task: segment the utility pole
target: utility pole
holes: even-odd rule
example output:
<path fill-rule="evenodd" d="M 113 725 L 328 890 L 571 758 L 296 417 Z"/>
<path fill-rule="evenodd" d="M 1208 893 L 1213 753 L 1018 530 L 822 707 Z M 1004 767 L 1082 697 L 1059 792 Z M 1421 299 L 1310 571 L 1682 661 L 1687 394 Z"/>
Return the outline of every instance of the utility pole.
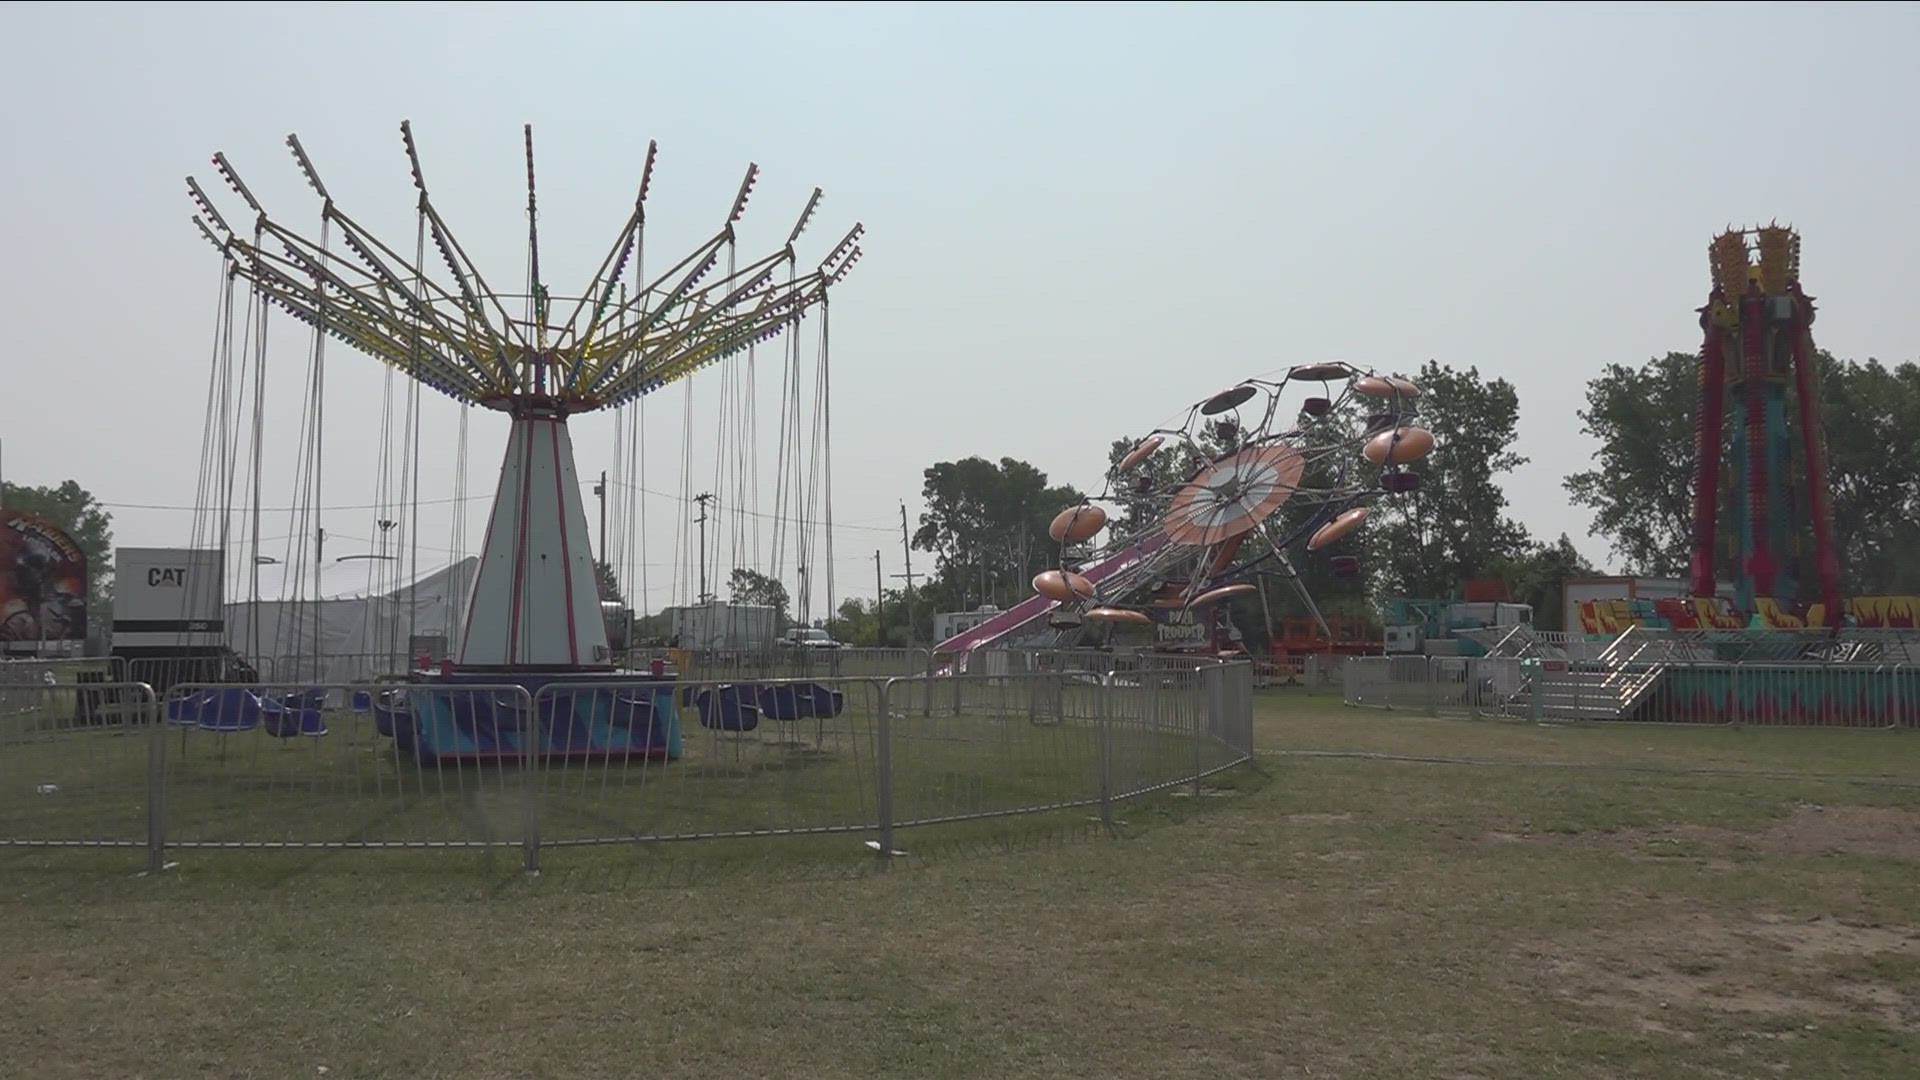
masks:
<path fill-rule="evenodd" d="M 876 549 L 874 555 L 876 579 L 876 646 L 885 647 L 884 620 L 884 592 L 880 550 Z"/>
<path fill-rule="evenodd" d="M 902 501 L 900 508 L 902 524 L 902 538 L 905 572 L 894 576 L 906 581 L 907 648 L 913 648 L 915 636 L 913 601 L 915 575 L 911 568 L 911 551 L 906 507 Z"/>
<path fill-rule="evenodd" d="M 593 490 L 599 501 L 599 545 L 597 555 L 599 561 L 610 564 L 607 546 L 606 499 L 607 472 L 603 469 Z"/>
<path fill-rule="evenodd" d="M 694 497 L 699 507 L 699 515 L 696 522 L 699 527 L 699 601 L 703 604 L 710 603 L 711 599 L 707 585 L 706 548 L 706 536 L 707 506 L 714 496 L 710 493 L 703 493 Z"/>

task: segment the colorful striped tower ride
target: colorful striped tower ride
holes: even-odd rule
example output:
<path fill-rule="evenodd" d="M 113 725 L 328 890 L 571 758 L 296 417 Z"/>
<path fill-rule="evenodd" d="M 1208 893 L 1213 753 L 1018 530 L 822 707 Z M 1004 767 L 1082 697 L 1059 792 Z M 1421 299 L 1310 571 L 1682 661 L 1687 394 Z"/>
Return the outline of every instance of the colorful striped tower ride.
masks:
<path fill-rule="evenodd" d="M 1710 245 L 1713 288 L 1700 320 L 1705 335 L 1700 360 L 1690 586 L 1693 597 L 1712 599 L 1722 570 L 1733 579 L 1739 609 L 1772 625 L 1837 626 L 1842 610 L 1838 556 L 1834 543 L 1817 372 L 1810 326 L 1816 309 L 1799 282 L 1799 236 L 1790 228 L 1771 226 L 1753 230 L 1727 230 Z"/>

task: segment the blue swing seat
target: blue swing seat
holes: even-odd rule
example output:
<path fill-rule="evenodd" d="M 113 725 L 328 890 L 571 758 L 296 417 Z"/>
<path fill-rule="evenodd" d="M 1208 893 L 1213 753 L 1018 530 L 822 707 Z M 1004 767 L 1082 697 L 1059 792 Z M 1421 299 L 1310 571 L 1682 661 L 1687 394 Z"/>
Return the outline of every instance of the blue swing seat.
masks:
<path fill-rule="evenodd" d="M 167 721 L 170 725 L 195 728 L 220 733 L 238 733 L 258 727 L 262 721 L 262 702 L 253 692 L 242 688 L 217 688 L 197 691 L 186 696 L 169 700 L 166 707 Z"/>
<path fill-rule="evenodd" d="M 730 684 L 710 689 L 702 689 L 694 693 L 694 701 L 702 726 L 719 731 L 745 732 L 755 730 L 761 720 L 761 709 L 755 701 L 754 688 Z"/>
<path fill-rule="evenodd" d="M 324 710 L 325 691 L 315 690 L 261 700 L 260 707 L 262 725 L 268 734 L 276 738 L 307 737 L 323 737 L 329 733 Z"/>
<path fill-rule="evenodd" d="M 806 718 L 831 718 L 839 716 L 844 710 L 844 693 L 816 683 L 770 685 L 758 687 L 757 704 L 763 715 L 772 720 L 790 721 Z"/>

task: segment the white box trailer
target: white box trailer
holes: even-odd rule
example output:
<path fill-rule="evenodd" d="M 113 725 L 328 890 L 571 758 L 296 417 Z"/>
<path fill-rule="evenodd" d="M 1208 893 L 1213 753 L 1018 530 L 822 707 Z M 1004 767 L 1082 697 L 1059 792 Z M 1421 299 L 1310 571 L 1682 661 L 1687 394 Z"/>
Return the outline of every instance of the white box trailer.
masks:
<path fill-rule="evenodd" d="M 746 652 L 772 650 L 776 634 L 776 614 L 771 606 L 730 603 L 713 603 L 704 605 L 668 607 L 671 640 L 675 647 L 692 650 Z"/>
<path fill-rule="evenodd" d="M 1448 630 L 1479 627 L 1510 627 L 1523 624 L 1531 625 L 1533 614 L 1531 605 L 1506 602 L 1459 602 L 1449 606 L 1446 613 Z"/>
<path fill-rule="evenodd" d="M 112 647 L 114 654 L 130 656 L 179 656 L 202 655 L 219 651 L 225 643 L 222 552 L 214 549 L 118 548 L 115 553 Z"/>
<path fill-rule="evenodd" d="M 940 612 L 933 615 L 933 636 L 936 643 L 944 642 L 984 623 L 1001 613 L 999 608 L 989 603 L 970 611 Z"/>

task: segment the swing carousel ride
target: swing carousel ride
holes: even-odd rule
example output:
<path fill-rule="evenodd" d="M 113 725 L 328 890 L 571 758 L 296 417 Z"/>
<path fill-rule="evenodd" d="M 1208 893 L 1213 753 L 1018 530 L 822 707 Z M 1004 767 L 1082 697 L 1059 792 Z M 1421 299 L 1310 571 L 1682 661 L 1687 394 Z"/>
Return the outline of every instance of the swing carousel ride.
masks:
<path fill-rule="evenodd" d="M 1297 556 L 1325 556 L 1332 573 L 1351 576 L 1360 570 L 1357 556 L 1336 552 L 1339 544 L 1360 528 L 1380 499 L 1417 489 L 1422 477 L 1403 468 L 1433 451 L 1433 433 L 1416 425 L 1419 387 L 1401 376 L 1375 374 L 1342 361 L 1295 366 L 1272 377 L 1248 379 L 1187 408 L 1177 423 L 1152 431 L 1114 464 L 1101 496 L 1060 512 L 1050 524 L 1050 536 L 1061 545 L 1060 564 L 1033 578 L 1036 596 L 939 645 L 939 652 L 958 655 L 1009 637 L 1053 630 L 1062 641 L 1080 636 L 1088 625 L 1163 624 L 1183 619 L 1216 624 L 1228 600 L 1257 592 L 1263 574 L 1286 579 L 1324 635 L 1332 636 L 1297 568 Z M 1138 528 L 1108 530 L 1110 515 L 1099 503 L 1123 503 Z M 1302 386 L 1315 389 L 1289 407 L 1285 391 Z M 1088 545 L 1105 530 L 1108 538 L 1097 547 Z"/>
<path fill-rule="evenodd" d="M 574 297 L 552 293 L 542 273 L 531 125 L 526 128 L 526 290 L 501 292 L 471 259 L 434 203 L 409 123 L 399 130 L 415 192 L 416 228 L 410 256 L 374 236 L 339 207 L 296 135 L 285 140 L 299 171 L 320 201 L 317 238 L 296 230 L 267 210 L 221 153 L 211 163 L 248 212 L 231 226 L 201 183 L 188 178 L 197 228 L 222 256 L 226 289 L 209 400 L 209 446 L 202 463 L 202 507 L 217 508 L 204 539 L 224 549 L 252 547 L 256 597 L 260 543 L 262 410 L 268 312 L 275 308 L 310 328 L 305 415 L 301 419 L 300 470 L 290 544 L 318 543 L 323 358 L 329 340 L 379 359 L 402 378 L 408 400 L 387 410 L 406 425 L 391 455 L 382 421 L 383 514 L 377 529 L 418 533 L 420 387 L 459 402 L 462 463 L 470 408 L 497 410 L 510 420 L 507 445 L 469 595 L 449 635 L 449 663 L 438 671 L 413 671 L 414 682 L 513 684 L 531 689 L 557 678 L 605 677 L 614 670 L 568 419 L 613 409 L 620 452 L 631 463 L 638 444 L 640 399 L 729 358 L 747 357 L 782 335 L 781 477 L 814 475 L 807 492 L 781 492 L 782 504 L 818 503 L 820 460 L 802 466 L 801 348 L 795 330 L 810 313 L 820 315 L 820 368 L 816 379 L 815 428 L 825 404 L 825 318 L 830 288 L 844 280 L 861 254 L 862 226 L 856 223 L 818 263 L 803 268 L 797 245 L 823 199 L 816 187 L 779 247 L 754 259 L 739 256 L 737 231 L 761 171 L 750 164 L 717 231 L 658 276 L 646 280 L 645 232 L 657 147 L 650 143 L 632 207 L 588 285 Z M 724 364 L 733 389 L 720 408 L 746 446 L 753 408 Z M 757 490 L 757 464 L 735 454 L 719 464 L 718 472 L 741 474 L 740 491 Z M 643 478 L 633 465 L 616 492 L 631 517 Z M 235 478 L 251 474 L 251 512 L 234 506 Z M 242 310 L 240 360 L 233 360 L 236 313 Z M 692 465 L 682 461 L 683 487 L 691 487 Z M 251 462 L 241 436 L 251 421 Z M 244 282 L 245 303 L 234 299 L 234 282 Z M 777 512 L 774 547 L 783 544 Z M 440 271 L 429 271 L 430 246 Z"/>

